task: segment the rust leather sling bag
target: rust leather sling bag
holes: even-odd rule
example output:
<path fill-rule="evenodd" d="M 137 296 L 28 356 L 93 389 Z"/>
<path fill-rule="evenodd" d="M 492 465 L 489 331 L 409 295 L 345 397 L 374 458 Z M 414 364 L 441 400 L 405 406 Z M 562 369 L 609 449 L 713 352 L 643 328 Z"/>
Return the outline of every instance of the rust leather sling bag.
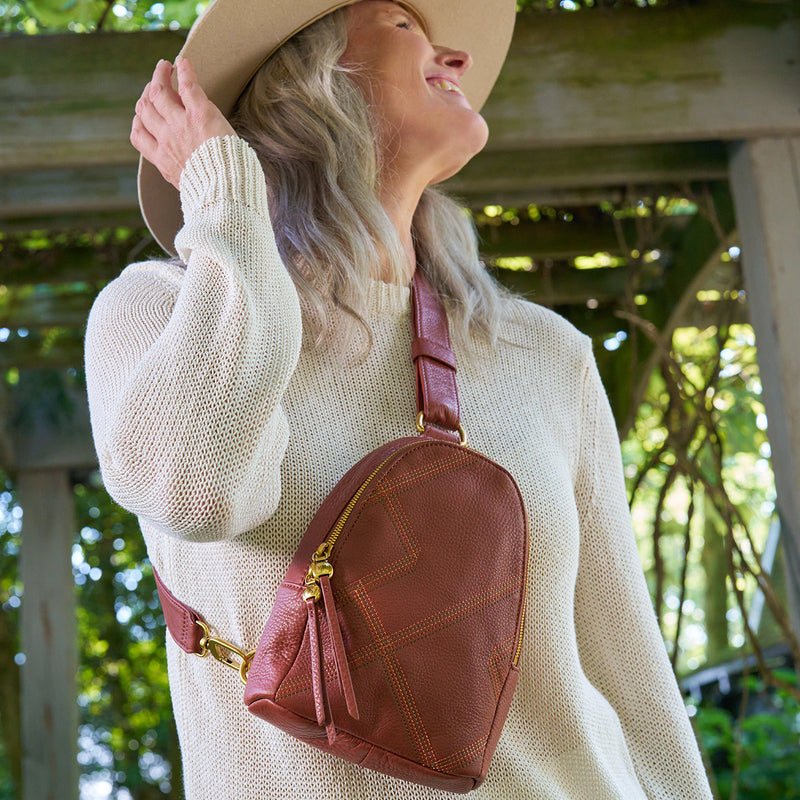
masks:
<path fill-rule="evenodd" d="M 505 469 L 465 445 L 455 380 L 456 369 L 443 306 L 419 272 L 412 287 L 413 355 L 416 372 L 419 435 L 392 441 L 365 456 L 343 476 L 316 513 L 285 575 L 256 651 L 249 654 L 212 635 L 201 615 L 174 597 L 156 574 L 160 598 L 170 634 L 185 652 L 213 656 L 238 670 L 245 684 L 244 701 L 249 711 L 305 742 L 362 766 L 431 787 L 465 794 L 485 779 L 517 682 L 524 623 L 527 568 L 527 517 L 517 484 Z"/>

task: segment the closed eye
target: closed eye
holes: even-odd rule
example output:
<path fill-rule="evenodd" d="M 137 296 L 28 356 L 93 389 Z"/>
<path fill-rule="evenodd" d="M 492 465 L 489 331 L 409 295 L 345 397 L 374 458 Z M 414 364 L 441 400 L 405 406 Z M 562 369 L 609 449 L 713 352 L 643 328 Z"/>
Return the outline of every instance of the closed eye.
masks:
<path fill-rule="evenodd" d="M 410 30 L 415 27 L 415 22 L 411 15 L 401 9 L 397 9 L 398 13 L 396 19 L 398 20 L 396 23 L 396 27 L 408 30 Z"/>

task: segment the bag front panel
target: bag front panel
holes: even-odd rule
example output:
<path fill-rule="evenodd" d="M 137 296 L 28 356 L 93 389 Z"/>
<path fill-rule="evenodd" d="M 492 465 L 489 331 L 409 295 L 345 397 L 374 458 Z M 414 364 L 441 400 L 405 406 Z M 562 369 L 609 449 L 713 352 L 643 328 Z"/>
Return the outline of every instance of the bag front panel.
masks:
<path fill-rule="evenodd" d="M 483 457 L 458 445 L 421 439 L 420 445 L 406 449 L 374 480 L 348 518 L 330 557 L 335 570 L 331 580 L 361 718 L 349 718 L 339 684 L 325 614 L 318 612 L 327 702 L 338 733 L 371 743 L 389 755 L 435 772 L 479 779 L 496 744 L 498 704 L 518 649 L 524 593 L 527 548 L 525 512 L 515 485 L 507 473 Z M 311 680 L 311 660 L 305 608 L 297 588 L 284 587 L 279 597 L 288 608 L 274 611 L 268 626 L 278 623 L 295 635 L 303 626 L 302 642 L 280 685 L 259 686 L 261 672 L 255 660 L 246 691 L 251 702 L 268 696 L 309 724 L 301 727 L 319 746 L 328 747 L 323 730 L 316 725 Z"/>

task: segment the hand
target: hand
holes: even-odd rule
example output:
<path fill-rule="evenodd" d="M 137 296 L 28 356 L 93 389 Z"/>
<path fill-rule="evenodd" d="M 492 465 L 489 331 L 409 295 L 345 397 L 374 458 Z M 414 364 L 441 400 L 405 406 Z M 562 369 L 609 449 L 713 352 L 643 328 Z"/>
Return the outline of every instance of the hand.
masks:
<path fill-rule="evenodd" d="M 156 65 L 151 82 L 147 84 L 137 104 L 131 131 L 130 140 L 134 147 L 159 170 L 164 179 L 177 188 L 185 165 L 192 153 L 205 141 L 218 136 L 235 135 L 234 130 L 220 111 L 208 98 L 198 83 L 194 69 L 187 59 L 179 57 L 176 61 L 177 91 L 172 86 L 172 63 L 162 60 Z"/>

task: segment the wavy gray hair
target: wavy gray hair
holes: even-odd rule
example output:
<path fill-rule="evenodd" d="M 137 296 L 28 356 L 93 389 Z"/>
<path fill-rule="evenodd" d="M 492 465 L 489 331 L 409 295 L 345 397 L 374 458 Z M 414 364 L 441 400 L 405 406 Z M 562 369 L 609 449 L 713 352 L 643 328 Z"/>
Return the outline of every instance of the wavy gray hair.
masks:
<path fill-rule="evenodd" d="M 347 70 L 338 63 L 348 41 L 344 13 L 340 10 L 327 15 L 293 37 L 263 64 L 239 99 L 230 120 L 235 130 L 255 149 L 264 170 L 270 201 L 270 214 L 279 250 L 297 288 L 316 345 L 328 341 L 331 328 L 328 310 L 332 305 L 346 311 L 344 341 L 352 340 L 353 328 L 360 325 L 370 341 L 371 333 L 366 317 L 366 289 L 376 263 L 388 257 L 388 276 L 397 283 L 404 282 L 405 260 L 399 237 L 378 199 L 380 164 L 369 106 Z M 472 335 L 494 344 L 503 311 L 503 292 L 479 261 L 475 229 L 465 210 L 441 192 L 429 187 L 423 193 L 411 226 L 419 266 L 448 305 L 452 338 L 470 353 Z"/>

